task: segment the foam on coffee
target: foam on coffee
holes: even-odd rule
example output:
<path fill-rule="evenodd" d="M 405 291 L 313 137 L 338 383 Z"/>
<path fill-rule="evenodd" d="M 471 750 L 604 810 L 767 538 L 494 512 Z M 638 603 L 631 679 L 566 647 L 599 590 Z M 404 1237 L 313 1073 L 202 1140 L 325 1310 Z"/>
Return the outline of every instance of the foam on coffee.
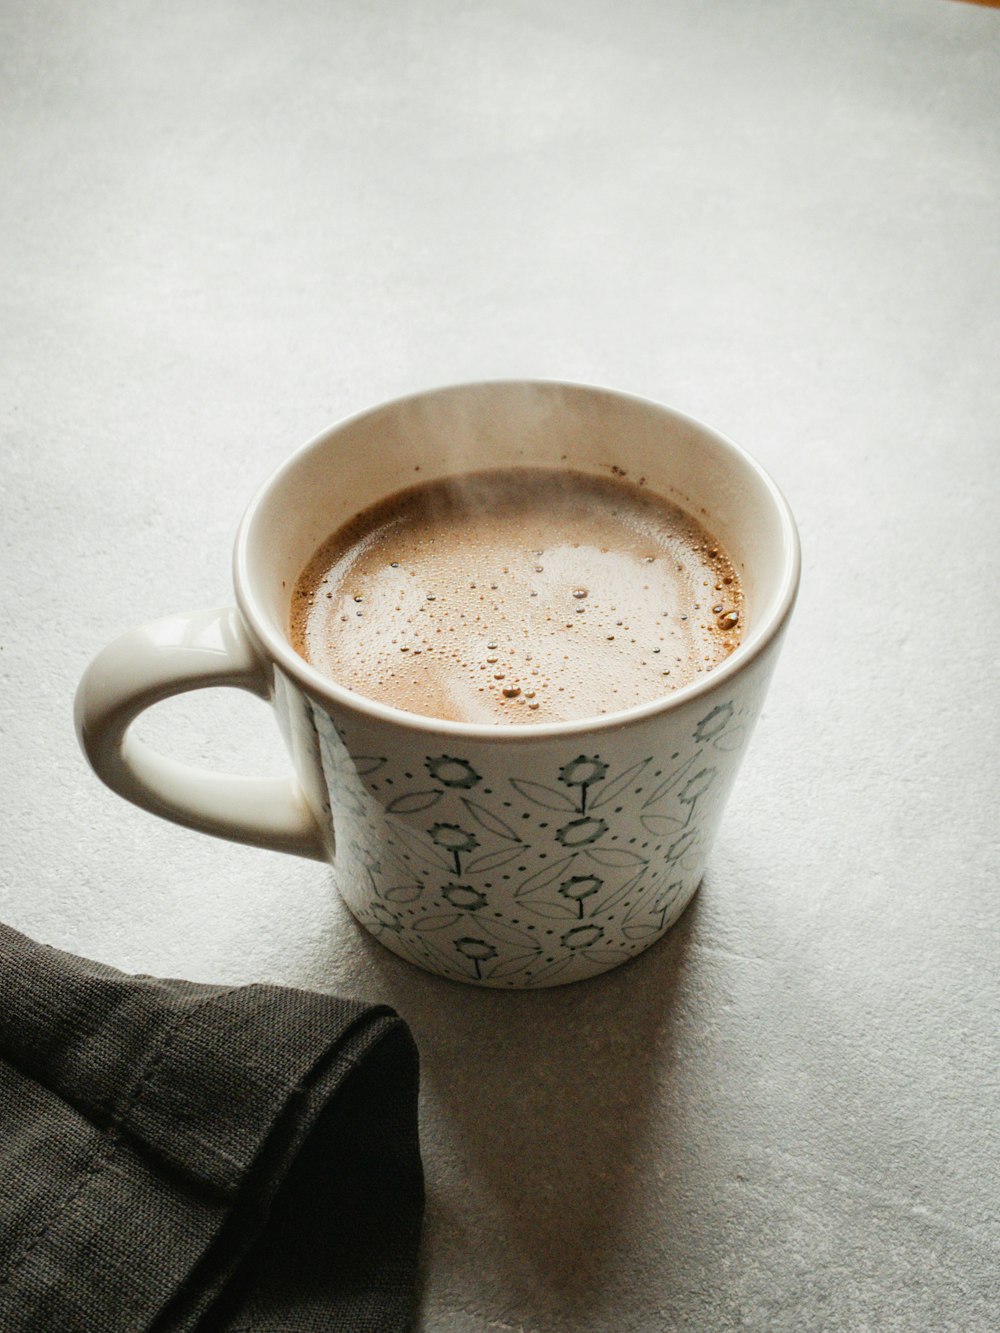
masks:
<path fill-rule="evenodd" d="M 289 632 L 295 649 L 322 673 L 355 692 L 414 714 L 476 723 L 537 723 L 600 716 L 654 700 L 710 671 L 738 645 L 744 598 L 731 559 L 697 521 L 678 506 L 632 483 L 567 471 L 528 468 L 478 473 L 416 485 L 372 506 L 340 528 L 318 549 L 295 583 Z"/>

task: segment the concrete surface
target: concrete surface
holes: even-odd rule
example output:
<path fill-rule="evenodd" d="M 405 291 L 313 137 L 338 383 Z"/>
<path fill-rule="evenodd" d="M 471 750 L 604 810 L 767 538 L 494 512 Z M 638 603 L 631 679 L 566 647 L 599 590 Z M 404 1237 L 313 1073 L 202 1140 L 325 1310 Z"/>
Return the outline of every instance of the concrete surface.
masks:
<path fill-rule="evenodd" d="M 998 1244 L 997 540 L 1000 302 L 1000 12 L 944 0 L 681 0 L 281 3 L 10 0 L 0 12 L 2 523 L 2 918 L 39 938 L 136 970 L 236 982 L 262 978 L 392 1001 L 412 1024 L 423 1055 L 423 1136 L 429 1189 L 421 1330 L 995 1330 Z M 218 843 L 159 822 L 109 795 L 88 772 L 71 733 L 72 692 L 88 658 L 119 630 L 164 612 L 227 602 L 230 540 L 253 489 L 292 448 L 335 418 L 405 391 L 451 381 L 508 374 L 599 381 L 673 403 L 740 439 L 774 472 L 800 518 L 805 554 L 804 595 L 701 894 L 669 939 L 623 970 L 571 989 L 524 996 L 476 992 L 420 975 L 360 933 L 316 865 Z M 249 772 L 284 767 L 265 707 L 221 693 L 163 707 L 144 730 L 178 754 Z"/>

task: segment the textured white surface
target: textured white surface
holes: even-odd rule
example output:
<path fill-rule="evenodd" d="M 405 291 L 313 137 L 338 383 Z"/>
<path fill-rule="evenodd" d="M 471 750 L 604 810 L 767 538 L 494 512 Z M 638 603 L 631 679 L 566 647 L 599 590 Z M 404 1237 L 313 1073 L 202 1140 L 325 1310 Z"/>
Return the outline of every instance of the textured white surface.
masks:
<path fill-rule="evenodd" d="M 555 3 L 208 3 L 67 5 L 16 0 L 0 14 L 2 300 L 2 892 L 2 918 L 39 938 L 135 970 L 227 981 L 268 979 L 391 1001 L 411 1023 L 423 1056 L 423 1138 L 429 1190 L 421 1328 L 429 1330 L 986 1330 L 996 1328 L 998 1068 L 995 581 L 1000 400 L 1000 12 L 940 0 Z M 476 992 L 419 974 L 361 934 L 315 865 L 211 841 L 159 822 L 111 797 L 88 772 L 71 733 L 72 692 L 89 656 L 124 627 L 170 611 L 227 602 L 230 539 L 255 487 L 296 444 L 346 412 L 431 384 L 507 374 L 601 382 L 670 402 L 741 440 L 772 470 L 798 514 L 806 553 L 802 599 L 700 895 L 668 940 L 622 970 L 573 989 L 521 996 Z M 265 707 L 222 693 L 164 707 L 145 730 L 180 755 L 252 772 L 284 767 Z"/>

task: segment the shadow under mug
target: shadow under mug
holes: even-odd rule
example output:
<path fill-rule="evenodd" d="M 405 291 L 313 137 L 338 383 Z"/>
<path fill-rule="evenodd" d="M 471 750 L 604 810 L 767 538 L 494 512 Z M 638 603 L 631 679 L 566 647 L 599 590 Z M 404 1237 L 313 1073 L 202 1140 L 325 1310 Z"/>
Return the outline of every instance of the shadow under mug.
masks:
<path fill-rule="evenodd" d="M 679 916 L 698 886 L 723 806 L 763 698 L 799 583 L 799 548 L 794 520 L 776 485 L 741 448 L 679 412 L 636 397 L 574 384 L 525 381 L 461 385 L 406 397 L 339 423 L 296 452 L 257 493 L 240 526 L 233 560 L 237 608 L 166 618 L 129 632 L 103 650 L 87 668 L 76 697 L 79 740 L 98 776 L 120 795 L 172 821 L 222 837 L 331 862 L 339 891 L 357 920 L 400 957 L 442 976 L 491 987 L 533 988 L 584 979 L 626 961 L 658 939 Z M 321 541 L 356 512 L 408 485 L 466 471 L 522 466 L 564 468 L 601 476 L 626 474 L 700 517 L 733 558 L 745 593 L 742 642 L 706 676 L 656 701 L 593 719 L 543 724 L 482 725 L 430 719 L 366 699 L 318 673 L 293 650 L 288 635 L 290 598 L 297 576 Z M 295 773 L 285 780 L 235 777 L 196 769 L 163 756 L 138 739 L 130 724 L 147 707 L 171 695 L 211 686 L 239 686 L 272 703 Z"/>

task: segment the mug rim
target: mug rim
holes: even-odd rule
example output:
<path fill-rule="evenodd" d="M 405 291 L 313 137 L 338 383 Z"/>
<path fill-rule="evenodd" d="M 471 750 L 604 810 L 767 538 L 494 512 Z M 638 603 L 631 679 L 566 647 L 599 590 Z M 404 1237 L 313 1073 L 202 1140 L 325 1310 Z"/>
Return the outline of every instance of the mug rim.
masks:
<path fill-rule="evenodd" d="M 481 743 L 540 741 L 627 727 L 674 711 L 715 690 L 755 662 L 781 632 L 795 604 L 801 573 L 801 546 L 796 522 L 784 494 L 762 465 L 745 448 L 692 415 L 651 398 L 600 385 L 553 379 L 498 378 L 445 384 L 404 394 L 340 418 L 293 451 L 257 489 L 241 520 L 233 550 L 233 579 L 239 611 L 268 656 L 311 697 L 379 722 L 419 733 L 454 737 Z M 416 714 L 369 698 L 334 681 L 302 658 L 263 608 L 252 586 L 249 569 L 250 533 L 257 515 L 265 506 L 273 489 L 312 451 L 324 446 L 336 435 L 366 417 L 410 403 L 461 390 L 530 386 L 596 393 L 653 409 L 713 439 L 759 477 L 776 511 L 781 529 L 782 567 L 777 598 L 772 611 L 750 646 L 742 644 L 701 678 L 651 701 L 607 714 L 545 723 L 471 723 Z"/>

